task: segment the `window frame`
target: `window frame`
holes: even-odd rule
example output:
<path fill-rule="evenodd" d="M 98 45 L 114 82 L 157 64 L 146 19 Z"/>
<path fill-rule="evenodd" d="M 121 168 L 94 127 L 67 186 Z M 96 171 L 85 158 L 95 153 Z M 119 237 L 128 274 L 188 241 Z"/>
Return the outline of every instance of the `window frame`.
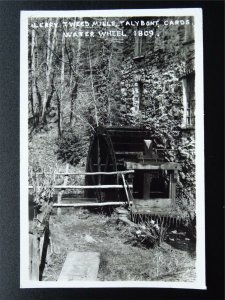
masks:
<path fill-rule="evenodd" d="M 182 83 L 183 97 L 183 113 L 182 124 L 182 128 L 193 129 L 195 125 L 195 72 L 192 72 L 181 78 Z M 190 92 L 190 87 L 192 84 L 192 89 Z"/>

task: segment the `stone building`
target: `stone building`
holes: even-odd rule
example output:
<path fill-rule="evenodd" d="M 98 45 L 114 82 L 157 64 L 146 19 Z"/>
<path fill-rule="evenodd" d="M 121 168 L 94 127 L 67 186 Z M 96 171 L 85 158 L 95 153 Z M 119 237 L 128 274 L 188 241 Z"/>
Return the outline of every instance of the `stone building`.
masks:
<path fill-rule="evenodd" d="M 194 19 L 191 17 L 167 17 L 161 18 L 154 17 L 150 18 L 140 18 L 137 26 L 132 18 L 124 23 L 124 31 L 127 36 L 124 40 L 124 57 L 122 65 L 121 91 L 122 97 L 121 110 L 125 112 L 127 116 L 127 125 L 131 125 L 149 128 L 152 135 L 155 146 L 160 154 L 168 161 L 175 161 L 181 163 L 181 169 L 178 176 L 178 193 L 182 199 L 186 199 L 187 204 L 190 208 L 195 206 L 195 130 L 195 69 L 194 58 L 195 54 L 194 31 Z"/>

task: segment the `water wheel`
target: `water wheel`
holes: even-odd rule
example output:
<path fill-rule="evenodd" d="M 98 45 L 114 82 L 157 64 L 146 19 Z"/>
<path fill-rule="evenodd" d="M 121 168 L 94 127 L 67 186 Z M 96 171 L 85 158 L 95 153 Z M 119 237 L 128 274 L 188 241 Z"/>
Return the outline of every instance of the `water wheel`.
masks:
<path fill-rule="evenodd" d="M 89 149 L 86 166 L 86 172 L 112 172 L 125 170 L 124 161 L 128 159 L 131 160 L 137 160 L 143 155 L 144 147 L 143 140 L 149 137 L 149 131 L 137 128 L 130 128 L 101 127 L 97 127 L 95 133 L 91 139 Z M 125 197 L 123 190 L 114 189 L 91 189 L 86 191 L 86 197 L 95 198 L 95 197 L 100 201 L 122 201 Z M 102 174 L 100 175 L 89 175 L 85 177 L 85 185 L 103 185 L 122 184 L 121 178 L 115 174 L 109 175 Z"/>

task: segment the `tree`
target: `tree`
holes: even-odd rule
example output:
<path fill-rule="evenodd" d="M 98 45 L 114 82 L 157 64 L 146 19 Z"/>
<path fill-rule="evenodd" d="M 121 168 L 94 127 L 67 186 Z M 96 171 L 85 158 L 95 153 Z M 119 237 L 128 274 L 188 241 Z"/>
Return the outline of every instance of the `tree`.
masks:
<path fill-rule="evenodd" d="M 117 123 L 117 116 L 116 112 L 120 97 L 120 67 L 122 60 L 122 42 L 116 37 L 99 36 L 98 31 L 104 32 L 108 29 L 100 24 L 92 28 L 96 36 L 83 37 L 78 34 L 86 28 L 78 27 L 65 27 L 63 23 L 64 19 L 56 19 L 50 18 L 46 19 L 38 18 L 35 19 L 30 19 L 30 24 L 35 21 L 38 25 L 42 22 L 51 23 L 57 23 L 57 26 L 43 28 L 39 26 L 33 29 L 30 25 L 29 36 L 30 45 L 29 52 L 29 74 L 30 118 L 33 129 L 38 130 L 44 128 L 48 128 L 50 124 L 57 123 L 58 131 L 59 136 L 63 134 L 64 129 L 76 125 L 78 132 L 81 127 L 86 131 L 93 130 L 95 126 L 108 124 L 112 125 Z M 65 20 L 71 23 L 84 20 L 81 18 L 69 18 Z M 69 38 L 67 32 L 77 33 L 77 37 Z M 86 18 L 90 23 L 96 19 Z"/>
<path fill-rule="evenodd" d="M 31 32 L 31 57 L 31 66 L 30 70 L 31 84 L 31 95 L 30 99 L 32 112 L 33 118 L 33 126 L 37 126 L 39 124 L 40 106 L 40 97 L 38 93 L 36 70 L 37 64 L 36 52 L 37 44 L 37 38 L 36 33 L 34 29 L 32 29 Z"/>
<path fill-rule="evenodd" d="M 46 122 L 46 113 L 47 109 L 50 105 L 51 100 L 54 92 L 54 82 L 53 84 L 54 78 L 53 57 L 54 49 L 55 51 L 56 40 L 56 36 L 57 28 L 55 25 L 53 29 L 49 25 L 48 31 L 47 44 L 47 48 L 46 69 L 46 73 L 45 71 L 46 79 L 46 86 L 45 86 L 43 99 L 42 108 L 41 120 L 44 125 Z M 50 21 L 51 23 L 51 18 Z M 58 18 L 56 21 L 57 22 Z"/>

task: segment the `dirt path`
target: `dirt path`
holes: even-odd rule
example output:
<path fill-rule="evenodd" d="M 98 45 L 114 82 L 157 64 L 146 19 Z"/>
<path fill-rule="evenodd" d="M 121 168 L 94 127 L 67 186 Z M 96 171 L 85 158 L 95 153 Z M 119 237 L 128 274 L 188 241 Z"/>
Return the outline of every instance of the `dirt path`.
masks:
<path fill-rule="evenodd" d="M 178 250 L 165 243 L 160 247 L 152 249 L 147 249 L 139 245 L 135 245 L 135 241 L 132 239 L 131 228 L 121 223 L 117 223 L 117 218 L 114 214 L 110 217 L 103 214 L 92 213 L 86 210 L 80 209 L 64 212 L 61 216 L 53 215 L 50 221 L 50 226 L 52 245 L 52 253 L 44 271 L 43 280 L 48 281 L 53 281 L 57 280 L 67 255 L 68 251 L 93 251 L 100 252 L 100 267 L 98 275 L 98 280 L 110 281 L 119 280 L 131 280 L 140 281 L 152 280 L 175 281 L 193 281 L 195 278 L 195 258 L 190 255 L 185 251 Z"/>

